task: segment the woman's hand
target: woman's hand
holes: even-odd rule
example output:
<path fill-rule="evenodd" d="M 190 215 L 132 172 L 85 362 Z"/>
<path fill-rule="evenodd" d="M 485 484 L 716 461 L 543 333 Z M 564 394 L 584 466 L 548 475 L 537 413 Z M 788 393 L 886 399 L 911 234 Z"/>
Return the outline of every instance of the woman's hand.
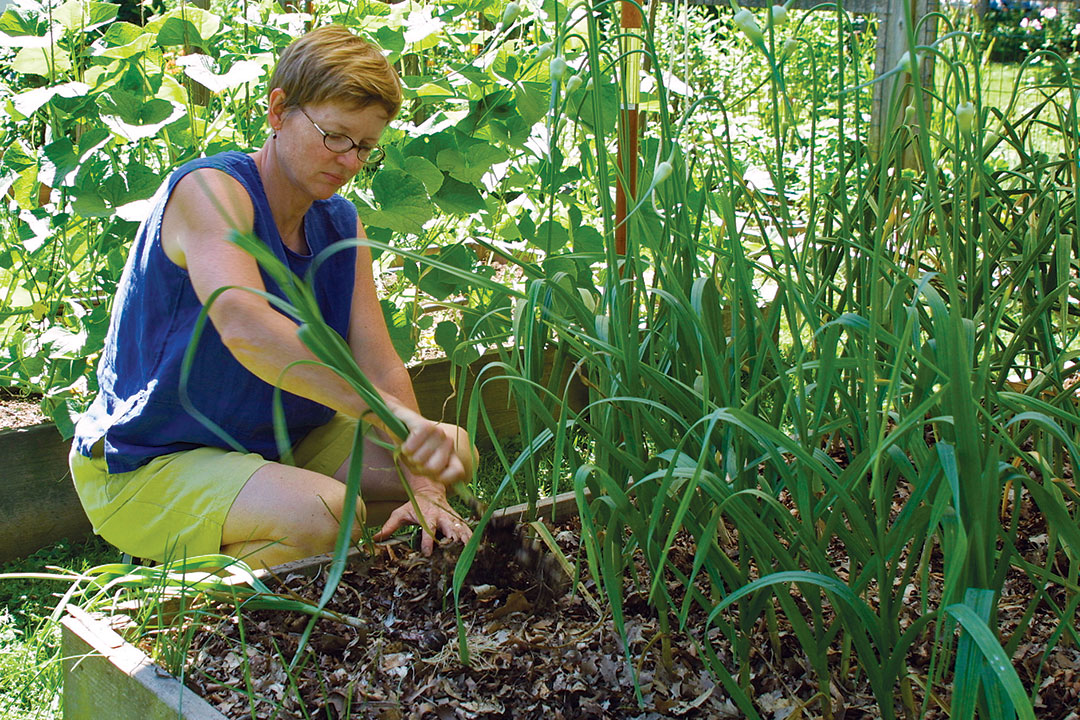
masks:
<path fill-rule="evenodd" d="M 443 488 L 432 487 L 415 491 L 414 498 L 426 525 L 433 533 L 439 533 L 445 538 L 466 543 L 472 535 L 471 527 L 449 506 Z M 380 531 L 373 536 L 374 541 L 381 541 L 390 537 L 398 529 L 409 524 L 420 524 L 413 504 L 410 500 L 394 510 Z M 433 552 L 435 537 L 424 529 L 421 542 L 421 550 L 426 557 Z"/>
<path fill-rule="evenodd" d="M 401 462 L 413 473 L 430 478 L 444 486 L 448 486 L 471 479 L 478 460 L 477 452 L 465 430 L 453 424 L 433 422 L 406 408 L 400 407 L 394 413 L 404 421 L 410 432 L 408 436 L 401 445 Z"/>

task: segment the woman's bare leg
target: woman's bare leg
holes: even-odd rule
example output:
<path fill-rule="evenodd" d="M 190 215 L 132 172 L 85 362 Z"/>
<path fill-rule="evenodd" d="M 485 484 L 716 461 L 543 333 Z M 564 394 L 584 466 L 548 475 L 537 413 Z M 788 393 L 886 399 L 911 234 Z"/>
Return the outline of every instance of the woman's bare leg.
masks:
<path fill-rule="evenodd" d="M 222 553 L 243 559 L 252 566 L 269 566 L 332 551 L 336 541 L 345 493 L 345 481 L 350 461 L 346 460 L 333 477 L 280 463 L 268 463 L 253 474 L 239 494 L 226 518 L 222 534 Z M 353 540 L 359 540 L 364 525 L 381 526 L 392 511 L 406 501 L 407 497 L 389 451 L 365 439 L 361 502 L 357 502 L 358 517 L 353 529 Z"/>

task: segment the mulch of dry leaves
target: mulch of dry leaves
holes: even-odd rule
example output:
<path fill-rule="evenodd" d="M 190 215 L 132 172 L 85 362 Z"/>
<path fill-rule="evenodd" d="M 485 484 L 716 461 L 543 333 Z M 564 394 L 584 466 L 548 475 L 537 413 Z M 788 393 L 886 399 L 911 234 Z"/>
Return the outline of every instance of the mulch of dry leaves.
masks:
<path fill-rule="evenodd" d="M 305 663 L 290 677 L 286 671 L 308 617 L 260 610 L 195 629 L 185 681 L 229 718 L 278 717 L 414 719 L 499 718 L 734 718 L 743 716 L 711 676 L 700 656 L 701 636 L 673 635 L 670 668 L 660 661 L 659 622 L 645 600 L 646 588 L 627 580 L 625 599 L 627 638 L 624 645 L 591 582 L 570 593 L 566 573 L 516 528 L 488 534 L 463 589 L 461 607 L 471 659 L 468 668 L 459 659 L 451 579 L 458 548 L 443 546 L 429 559 L 401 544 L 381 547 L 376 555 L 360 559 L 349 568 L 330 607 L 359 621 L 347 625 L 324 620 L 317 625 Z M 1003 637 L 1025 634 L 1013 660 L 1026 687 L 1040 687 L 1035 711 L 1040 720 L 1077 720 L 1080 703 L 1080 651 L 1063 641 L 1047 654 L 1048 639 L 1059 625 L 1047 608 L 1040 607 L 1024 628 L 1017 626 L 1035 591 L 1027 577 L 1014 571 L 1007 580 L 1000 612 Z M 824 717 L 819 680 L 782 613 L 772 634 L 764 617 L 756 623 L 746 674 L 758 712 L 771 720 Z M 848 671 L 841 671 L 842 652 L 831 651 L 828 711 L 837 720 L 879 718 L 881 712 L 853 658 Z M 910 691 L 919 707 L 933 639 L 931 633 L 909 653 Z M 1037 513 L 1025 514 L 1022 553 L 1030 562 L 1045 562 L 1045 528 Z M 321 594 L 323 577 L 294 574 L 281 579 L 288 590 L 313 601 Z M 577 526 L 571 521 L 553 530 L 563 552 L 572 559 L 579 555 Z M 924 718 L 948 718 L 949 687 L 934 687 Z M 725 667 L 738 673 L 727 642 L 713 629 L 708 637 Z M 689 538 L 679 541 L 670 556 L 679 566 L 692 563 L 693 547 Z M 919 615 L 919 598 L 913 595 L 905 606 L 902 627 Z M 702 628 L 705 620 L 692 616 L 689 627 Z M 1060 604 L 1066 602 L 1063 592 L 1053 597 Z M 636 673 L 641 701 L 634 695 Z"/>
<path fill-rule="evenodd" d="M 467 668 L 460 661 L 451 587 L 455 548 L 442 546 L 430 560 L 399 544 L 350 566 L 331 604 L 335 610 L 363 621 L 363 629 L 322 620 L 312 640 L 311 660 L 295 674 L 298 690 L 313 718 L 576 718 L 737 717 L 741 715 L 712 679 L 688 638 L 675 639 L 671 669 L 656 664 L 658 624 L 642 601 L 640 611 L 627 613 L 628 647 L 621 640 L 608 613 L 599 608 L 595 593 L 569 592 L 569 579 L 557 564 L 534 545 L 519 543 L 511 532 L 504 538 L 486 539 L 462 591 L 462 610 L 471 660 Z M 258 717 L 270 717 L 276 704 L 283 706 L 282 718 L 301 715 L 286 670 L 306 621 L 306 616 L 258 611 L 243 619 L 244 644 L 235 617 L 196 634 L 187 683 L 229 718 L 250 718 L 252 710 L 244 689 L 242 656 L 247 655 Z M 313 579 L 298 574 L 284 578 L 285 587 L 312 600 L 322 591 L 321 575 Z M 572 529 L 557 531 L 557 542 L 570 557 L 577 553 L 577 533 Z M 643 705 L 635 698 L 635 671 Z"/>

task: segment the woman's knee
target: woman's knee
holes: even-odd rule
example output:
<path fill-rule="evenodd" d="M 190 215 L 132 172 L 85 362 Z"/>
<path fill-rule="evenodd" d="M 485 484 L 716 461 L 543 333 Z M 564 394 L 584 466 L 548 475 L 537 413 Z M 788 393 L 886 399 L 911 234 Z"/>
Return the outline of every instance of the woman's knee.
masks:
<path fill-rule="evenodd" d="M 279 541 L 314 555 L 334 548 L 341 521 L 346 515 L 344 507 L 345 487 L 332 478 L 297 468 L 271 464 L 255 473 L 241 491 L 227 517 L 221 545 L 256 540 Z M 358 536 L 365 520 L 366 512 L 363 502 L 359 500 L 352 510 L 354 518 L 354 536 Z"/>

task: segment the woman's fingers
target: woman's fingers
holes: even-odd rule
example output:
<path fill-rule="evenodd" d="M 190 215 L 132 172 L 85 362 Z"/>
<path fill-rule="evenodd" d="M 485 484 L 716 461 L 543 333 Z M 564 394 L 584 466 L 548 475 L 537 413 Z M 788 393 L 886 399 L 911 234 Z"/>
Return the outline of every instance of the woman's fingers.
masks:
<path fill-rule="evenodd" d="M 448 539 L 464 543 L 471 539 L 472 531 L 466 522 L 445 504 L 445 498 L 438 500 L 416 494 L 416 503 L 423 515 L 427 527 Z M 408 525 L 419 524 L 413 502 L 408 502 L 394 510 L 380 531 L 373 536 L 374 541 L 381 541 L 390 537 L 396 530 Z M 421 550 L 425 556 L 430 555 L 434 548 L 435 538 L 424 529 L 421 540 Z"/>

